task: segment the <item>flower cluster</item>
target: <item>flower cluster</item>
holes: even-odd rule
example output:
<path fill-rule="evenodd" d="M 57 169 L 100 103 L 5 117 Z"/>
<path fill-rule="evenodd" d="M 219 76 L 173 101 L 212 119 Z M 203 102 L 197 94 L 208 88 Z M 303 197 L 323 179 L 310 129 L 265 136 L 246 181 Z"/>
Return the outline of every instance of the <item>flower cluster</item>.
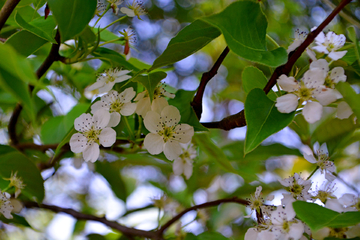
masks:
<path fill-rule="evenodd" d="M 292 76 L 281 75 L 277 81 L 281 88 L 288 93 L 277 98 L 276 102 L 276 106 L 279 112 L 288 113 L 292 112 L 301 107 L 303 116 L 310 124 L 320 120 L 323 110 L 323 106 L 326 106 L 336 101 L 339 94 L 335 89 L 335 85 L 340 82 L 346 81 L 346 77 L 344 69 L 341 67 L 335 67 L 329 72 L 329 66 L 332 62 L 329 63 L 326 59 L 317 59 L 313 57 L 313 61 L 310 65 L 309 70 L 305 72 L 302 78 L 298 81 Z M 346 51 L 337 52 L 337 50 L 343 46 L 345 42 L 345 37 L 342 35 L 337 35 L 330 31 L 326 36 L 322 32 L 315 40 L 318 46 L 312 47 L 315 51 L 327 54 L 330 59 L 337 60 L 344 56 Z M 294 43 L 290 45 L 288 51 L 292 51 L 302 43 L 305 38 L 305 34 L 303 33 L 297 32 Z M 340 115 L 341 119 L 352 114 L 347 107 L 346 111 L 342 111 Z M 310 55 L 315 56 L 311 49 L 309 51 Z"/>

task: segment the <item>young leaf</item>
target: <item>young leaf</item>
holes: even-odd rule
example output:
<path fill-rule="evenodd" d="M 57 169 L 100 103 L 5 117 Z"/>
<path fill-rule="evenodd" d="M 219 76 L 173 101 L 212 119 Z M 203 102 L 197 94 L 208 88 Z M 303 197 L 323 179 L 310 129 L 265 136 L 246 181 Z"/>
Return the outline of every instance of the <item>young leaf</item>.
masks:
<path fill-rule="evenodd" d="M 360 51 L 358 41 L 356 35 L 356 31 L 354 26 L 350 26 L 352 27 L 348 27 L 347 30 L 349 34 L 348 35 L 352 42 L 354 43 L 355 49 L 354 48 L 355 55 L 359 64 L 360 64 Z"/>
<path fill-rule="evenodd" d="M 52 0 L 48 0 L 49 6 L 58 25 L 59 30 L 61 38 L 61 42 L 71 39 L 82 32 L 94 15 L 96 8 L 97 4 L 97 0 L 70 0 L 64 1 Z"/>
<path fill-rule="evenodd" d="M 360 104 L 359 106 L 360 98 L 360 94 L 356 94 L 355 90 L 353 89 L 349 83 L 345 82 L 340 82 L 336 85 L 336 89 L 341 93 L 345 100 L 349 105 L 359 120 L 360 118 Z"/>
<path fill-rule="evenodd" d="M 245 154 L 249 153 L 257 147 L 261 142 L 274 133 L 279 131 L 291 123 L 294 117 L 295 112 L 287 114 L 280 113 L 275 106 L 275 102 L 271 101 L 261 89 L 255 88 L 249 93 L 245 102 L 245 116 L 247 124 L 247 130 L 245 142 Z"/>
<path fill-rule="evenodd" d="M 48 41 L 42 38 L 41 38 L 34 34 L 26 30 L 22 30 L 22 31 L 17 32 L 9 37 L 5 43 L 5 45 L 7 45 L 13 47 L 19 54 L 25 56 L 23 57 L 27 57 L 36 51 L 45 44 L 49 42 Z M 23 40 L 26 39 L 26 41 Z"/>
<path fill-rule="evenodd" d="M 18 12 L 15 16 L 15 19 L 18 25 L 19 25 L 24 29 L 50 42 L 55 43 L 57 43 L 56 42 L 53 36 L 53 29 L 54 31 L 56 25 L 53 17 L 51 16 L 50 15 L 47 19 L 41 18 L 43 17 L 34 20 L 30 22 L 26 22 L 21 16 Z"/>
<path fill-rule="evenodd" d="M 335 228 L 346 227 L 354 225 L 360 222 L 360 212 L 351 212 L 339 213 L 321 206 L 315 203 L 311 203 L 303 201 L 297 201 L 293 203 L 293 206 L 298 218 L 307 224 L 311 229 L 315 231 L 320 229 L 324 227 L 331 227 Z"/>
<path fill-rule="evenodd" d="M 34 200 L 41 203 L 44 197 L 44 192 L 43 179 L 37 167 L 24 155 L 17 151 L 15 152 L 10 152 L 0 156 L 0 174 L 2 178 L 9 178 L 11 174 L 17 172 L 17 176 L 21 178 L 26 186 L 21 192 L 29 198 L 29 199 Z"/>
<path fill-rule="evenodd" d="M 160 67 L 172 64 L 185 58 L 201 49 L 211 41 L 216 38 L 220 35 L 220 31 L 216 28 L 200 20 L 197 20 L 192 23 L 180 31 L 169 43 L 167 47 L 163 53 L 154 61 L 153 66 L 148 70 L 151 71 Z"/>
<path fill-rule="evenodd" d="M 156 73 L 151 73 L 146 76 L 141 75 L 137 75 L 137 76 L 133 78 L 133 81 L 141 83 L 146 89 L 148 91 L 151 102 L 152 101 L 154 93 L 154 91 L 159 82 L 167 76 L 167 74 L 163 72 L 154 72 Z"/>
<path fill-rule="evenodd" d="M 255 67 L 251 66 L 249 66 L 244 69 L 242 73 L 242 79 L 243 87 L 245 92 L 248 93 L 253 89 L 255 88 L 259 88 L 263 89 L 267 83 L 267 79 L 263 73 L 262 71 Z M 271 89 L 267 96 L 272 100 L 275 101 L 277 97 L 274 92 Z"/>
<path fill-rule="evenodd" d="M 172 105 L 178 108 L 180 112 L 181 118 L 180 123 L 186 123 L 192 126 L 193 126 L 195 131 L 208 131 L 208 129 L 203 126 L 199 121 L 193 109 L 190 104 L 193 98 L 196 91 L 190 91 L 180 90 L 178 91 L 177 91 L 174 99 L 169 99 L 169 105 Z"/>
<path fill-rule="evenodd" d="M 219 13 L 202 19 L 200 19 L 219 29 L 223 34 L 228 45 L 231 50 L 238 55 L 248 60 L 266 65 L 272 67 L 276 67 L 287 62 L 287 53 L 285 49 L 281 47 L 271 51 L 267 51 L 266 46 L 266 34 L 267 22 L 266 18 L 262 12 L 259 4 L 251 1 L 238 1 L 229 5 L 226 9 Z"/>
<path fill-rule="evenodd" d="M 197 134 L 195 135 L 194 135 L 193 139 L 200 148 L 202 150 L 207 154 L 209 158 L 218 163 L 225 171 L 230 172 L 237 174 L 238 174 L 236 170 L 235 170 L 222 150 L 217 146 L 215 144 L 209 137 L 208 134 Z"/>

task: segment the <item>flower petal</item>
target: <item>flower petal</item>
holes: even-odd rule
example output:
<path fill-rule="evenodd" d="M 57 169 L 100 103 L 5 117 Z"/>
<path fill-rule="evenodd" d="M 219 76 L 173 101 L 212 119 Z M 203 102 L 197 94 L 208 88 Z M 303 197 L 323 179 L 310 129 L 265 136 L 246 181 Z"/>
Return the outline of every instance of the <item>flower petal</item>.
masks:
<path fill-rule="evenodd" d="M 316 163 L 317 161 L 313 155 L 311 154 L 312 155 L 304 153 L 303 155 L 306 160 L 311 163 Z"/>
<path fill-rule="evenodd" d="M 281 88 L 286 91 L 289 92 L 293 92 L 299 88 L 299 84 L 298 83 L 294 77 L 288 77 L 284 74 L 282 74 L 277 81 Z"/>
<path fill-rule="evenodd" d="M 99 140 L 100 144 L 104 146 L 105 147 L 109 147 L 113 145 L 115 143 L 116 139 L 116 133 L 114 129 L 107 127 L 105 127 L 101 132 L 99 136 Z"/>
<path fill-rule="evenodd" d="M 176 126 L 174 130 L 175 132 L 174 136 L 174 140 L 178 141 L 181 143 L 188 143 L 192 138 L 194 134 L 194 128 L 191 126 L 187 124 L 180 124 Z"/>
<path fill-rule="evenodd" d="M 317 102 L 307 102 L 302 111 L 302 115 L 303 114 L 306 121 L 310 123 L 313 123 L 321 119 L 323 108 L 321 104 Z"/>
<path fill-rule="evenodd" d="M 125 116 L 129 116 L 133 114 L 135 112 L 137 105 L 136 103 L 132 103 L 128 102 L 126 103 L 122 106 L 120 111 L 121 115 Z"/>
<path fill-rule="evenodd" d="M 337 52 L 333 51 L 329 53 L 328 56 L 329 57 L 334 60 L 336 61 L 337 60 L 343 57 L 348 52 L 346 51 L 339 51 Z"/>
<path fill-rule="evenodd" d="M 149 96 L 144 98 L 140 99 L 137 103 L 136 111 L 135 112 L 139 115 L 143 117 L 145 117 L 148 112 L 151 111 L 151 104 Z M 159 115 L 160 117 L 160 112 Z"/>
<path fill-rule="evenodd" d="M 135 97 L 136 93 L 132 87 L 128 87 L 130 88 L 127 88 L 122 92 L 119 94 L 120 100 L 122 103 L 126 103 L 129 102 Z"/>
<path fill-rule="evenodd" d="M 162 121 L 167 125 L 165 126 L 171 127 L 177 125 L 179 122 L 181 117 L 180 114 L 179 110 L 175 107 L 170 105 L 171 106 L 166 106 L 161 112 Z"/>
<path fill-rule="evenodd" d="M 343 101 L 339 103 L 337 109 L 337 118 L 341 119 L 345 119 L 349 117 L 353 114 L 353 112 L 349 105 L 344 101 Z"/>
<path fill-rule="evenodd" d="M 150 133 L 146 135 L 144 141 L 144 146 L 148 151 L 151 154 L 158 154 L 162 152 L 164 147 L 164 142 L 163 138 L 159 135 L 154 133 Z"/>
<path fill-rule="evenodd" d="M 275 106 L 276 106 L 279 112 L 284 113 L 289 113 L 295 110 L 297 110 L 296 109 L 298 105 L 298 96 L 297 96 L 293 94 L 286 94 L 282 96 L 277 98 Z"/>
<path fill-rule="evenodd" d="M 90 130 L 93 124 L 92 121 L 93 121 L 93 117 L 88 113 L 84 113 L 79 116 L 79 117 L 75 119 L 74 123 L 74 127 L 77 131 L 82 132 L 84 132 Z"/>
<path fill-rule="evenodd" d="M 315 88 L 320 86 L 324 84 L 325 80 L 326 72 L 320 69 L 316 68 L 317 69 L 311 69 L 305 72 L 305 73 L 302 79 L 304 83 L 307 88 Z"/>
<path fill-rule="evenodd" d="M 313 91 L 313 95 L 315 99 L 316 99 L 319 101 L 321 105 L 325 106 L 337 100 L 336 92 L 334 89 L 323 87 L 318 87 Z"/>
<path fill-rule="evenodd" d="M 170 140 L 166 142 L 164 146 L 164 153 L 166 157 L 170 160 L 174 160 L 174 159 L 178 158 L 181 153 L 181 149 L 182 150 L 180 145 L 179 142 Z"/>
<path fill-rule="evenodd" d="M 85 161 L 90 162 L 95 162 L 98 158 L 100 154 L 100 152 L 99 145 L 96 143 L 90 143 L 87 147 L 83 152 L 83 157 Z"/>
<path fill-rule="evenodd" d="M 119 83 L 129 79 L 133 77 L 132 76 L 126 75 L 122 76 L 120 76 L 115 79 L 114 82 L 115 83 Z"/>
<path fill-rule="evenodd" d="M 113 87 L 115 83 L 116 82 L 106 82 L 108 83 L 104 84 L 105 85 L 99 88 L 99 93 L 105 93 L 110 91 Z"/>
<path fill-rule="evenodd" d="M 88 89 L 86 90 L 90 91 L 101 88 L 102 87 L 105 85 L 105 81 L 101 80 L 97 80 L 96 82 L 86 88 Z"/>
<path fill-rule="evenodd" d="M 149 111 L 146 115 L 144 119 L 144 124 L 147 129 L 152 133 L 158 133 L 156 132 L 163 130 L 162 123 L 163 125 L 162 120 L 159 114 L 155 112 L 151 111 Z"/>
<path fill-rule="evenodd" d="M 79 153 L 83 151 L 86 147 L 87 139 L 83 134 L 79 133 L 74 133 L 76 134 L 73 134 L 69 142 L 71 151 L 75 153 Z"/>
<path fill-rule="evenodd" d="M 160 114 L 161 114 L 161 111 L 167 106 L 169 106 L 168 102 L 165 98 L 161 97 L 159 97 L 155 99 L 152 102 L 151 106 L 151 110 L 156 112 Z"/>
<path fill-rule="evenodd" d="M 345 72 L 343 68 L 341 67 L 336 67 L 334 68 L 333 68 L 330 74 L 330 78 L 335 84 L 341 81 L 343 82 L 346 81 L 347 77 L 345 74 Z"/>
<path fill-rule="evenodd" d="M 130 9 L 125 7 L 121 7 L 120 10 L 120 11 L 130 17 L 134 17 L 135 15 L 134 11 Z"/>
<path fill-rule="evenodd" d="M 94 126 L 99 127 L 97 128 L 102 129 L 107 126 L 110 120 L 110 112 L 109 114 L 108 110 L 102 109 L 100 109 L 95 112 L 94 113 L 93 118 L 93 122 Z"/>
<path fill-rule="evenodd" d="M 112 112 L 110 115 L 110 119 L 108 125 L 105 127 L 115 127 L 119 124 L 121 119 L 121 115 L 117 112 Z"/>

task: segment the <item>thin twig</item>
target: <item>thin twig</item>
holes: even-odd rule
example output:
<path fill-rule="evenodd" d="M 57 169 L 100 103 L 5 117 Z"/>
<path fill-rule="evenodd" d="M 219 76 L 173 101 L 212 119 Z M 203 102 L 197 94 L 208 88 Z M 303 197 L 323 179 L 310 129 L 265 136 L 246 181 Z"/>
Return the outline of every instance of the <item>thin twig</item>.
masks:
<path fill-rule="evenodd" d="M 304 42 L 291 54 L 289 56 L 287 63 L 284 65 L 277 67 L 272 75 L 269 80 L 267 84 L 263 89 L 265 93 L 268 93 L 276 83 L 277 79 L 283 74 L 288 75 L 295 63 L 306 49 L 314 40 L 318 34 L 322 31 L 345 6 L 351 2 L 351 0 L 342 0 L 340 3 L 321 24 L 315 30 L 308 34 L 308 35 Z M 202 123 L 205 127 L 210 128 L 217 128 L 225 130 L 230 130 L 239 127 L 247 126 L 246 125 L 244 110 L 243 110 L 235 114 L 227 117 L 218 122 Z"/>
<path fill-rule="evenodd" d="M 20 1 L 21 0 L 7 0 L 0 11 L 0 32 L 1 30 L 5 24 L 7 20 L 17 5 Z"/>
<path fill-rule="evenodd" d="M 193 206 L 184 210 L 177 215 L 171 219 L 160 228 L 157 232 L 158 232 L 161 234 L 173 224 L 181 218 L 182 216 L 191 211 L 199 209 L 212 207 L 217 206 L 223 203 L 236 203 L 247 206 L 249 203 L 247 200 L 241 199 L 237 197 L 233 197 L 231 198 L 221 199 Z"/>
<path fill-rule="evenodd" d="M 218 70 L 223 61 L 229 52 L 229 48 L 227 47 L 226 47 L 210 70 L 210 71 L 203 73 L 197 92 L 191 104 L 196 114 L 198 119 L 202 118 L 201 117 L 202 111 L 202 101 L 206 85 L 217 73 Z"/>

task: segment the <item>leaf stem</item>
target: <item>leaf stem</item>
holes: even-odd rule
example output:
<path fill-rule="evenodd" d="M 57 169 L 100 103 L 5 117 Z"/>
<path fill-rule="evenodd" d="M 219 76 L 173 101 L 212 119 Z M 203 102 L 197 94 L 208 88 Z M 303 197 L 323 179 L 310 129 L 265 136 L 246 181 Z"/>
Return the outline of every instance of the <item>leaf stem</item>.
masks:
<path fill-rule="evenodd" d="M 118 22 L 126 18 L 128 16 L 126 15 L 116 20 L 109 24 L 105 27 L 99 30 L 98 35 L 100 33 L 109 27 Z"/>
<path fill-rule="evenodd" d="M 281 46 L 270 36 L 271 35 L 266 34 L 266 37 L 272 44 L 278 48 Z"/>

